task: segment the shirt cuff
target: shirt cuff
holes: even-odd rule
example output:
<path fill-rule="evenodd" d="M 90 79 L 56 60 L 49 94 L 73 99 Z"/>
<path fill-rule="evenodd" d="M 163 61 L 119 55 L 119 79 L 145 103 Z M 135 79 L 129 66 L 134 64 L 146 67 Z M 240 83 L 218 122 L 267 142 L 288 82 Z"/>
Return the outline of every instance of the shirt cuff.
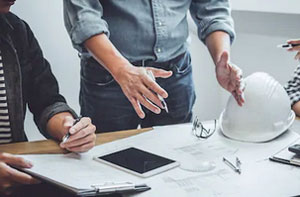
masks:
<path fill-rule="evenodd" d="M 62 102 L 58 102 L 49 106 L 42 112 L 38 126 L 38 127 L 40 131 L 44 136 L 45 137 L 49 139 L 53 139 L 53 138 L 47 131 L 46 127 L 49 120 L 51 118 L 58 113 L 67 112 L 71 113 L 74 118 L 78 118 L 78 116 L 75 112 L 75 111 L 70 108 L 66 103 Z"/>
<path fill-rule="evenodd" d="M 212 33 L 216 31 L 222 31 L 226 33 L 230 36 L 230 40 L 231 44 L 232 44 L 234 40 L 236 35 L 235 34 L 235 30 L 234 32 L 233 25 L 229 22 L 226 21 L 224 22 L 219 21 L 213 22 L 213 20 L 211 24 L 207 24 L 207 27 L 202 28 L 198 28 L 198 35 L 200 40 L 201 40 L 204 44 L 207 37 L 208 36 Z"/>
<path fill-rule="evenodd" d="M 70 34 L 70 36 L 74 44 L 79 45 L 80 45 L 88 39 L 93 36 L 98 34 L 105 33 L 108 37 L 109 35 L 108 25 L 105 20 L 97 21 L 98 22 L 93 21 L 83 20 L 83 21 L 76 22 L 78 23 L 71 29 Z"/>

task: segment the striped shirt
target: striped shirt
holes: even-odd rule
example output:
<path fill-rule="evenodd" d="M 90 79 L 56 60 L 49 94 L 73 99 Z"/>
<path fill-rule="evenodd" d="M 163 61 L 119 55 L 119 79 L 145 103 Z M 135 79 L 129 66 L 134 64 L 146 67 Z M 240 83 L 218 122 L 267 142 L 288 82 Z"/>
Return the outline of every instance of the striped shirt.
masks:
<path fill-rule="evenodd" d="M 12 142 L 12 136 L 11 132 L 9 115 L 8 110 L 7 96 L 6 94 L 5 81 L 3 65 L 2 57 L 1 50 L 0 53 L 0 144 Z"/>

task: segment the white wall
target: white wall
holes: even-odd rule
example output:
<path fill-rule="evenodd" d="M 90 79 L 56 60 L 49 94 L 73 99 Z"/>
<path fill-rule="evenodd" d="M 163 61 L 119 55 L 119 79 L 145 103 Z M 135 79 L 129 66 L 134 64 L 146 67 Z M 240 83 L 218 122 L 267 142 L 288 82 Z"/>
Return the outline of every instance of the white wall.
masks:
<path fill-rule="evenodd" d="M 234 11 L 233 15 L 236 24 L 237 38 L 235 43 L 232 48 L 232 61 L 243 69 L 245 76 L 257 71 L 266 71 L 275 77 L 282 84 L 289 79 L 292 72 L 297 63 L 293 59 L 293 55 L 282 50 L 276 48 L 277 44 L 284 43 L 287 39 L 300 37 L 299 15 L 293 14 L 286 14 L 240 11 Z M 75 51 L 72 47 L 68 36 L 63 26 L 62 11 L 62 1 L 49 1 L 31 0 L 29 6 L 28 1 L 24 1 L 18 0 L 12 10 L 18 15 L 29 23 L 38 39 L 46 57 L 50 61 L 53 71 L 59 82 L 62 94 L 64 94 L 71 106 L 79 112 L 78 98 L 79 84 L 79 59 Z M 192 44 L 190 47 L 192 55 L 192 60 L 194 72 L 194 78 L 196 86 L 197 100 L 194 111 L 202 119 L 213 119 L 218 117 L 224 106 L 228 97 L 228 93 L 222 90 L 217 83 L 214 72 L 214 66 L 204 45 L 198 39 L 195 33 L 195 27 L 191 26 L 191 34 Z M 41 138 L 31 120 L 32 118 L 28 112 L 25 127 L 30 140 L 35 140 Z"/>
<path fill-rule="evenodd" d="M 240 10 L 247 11 L 253 11 L 277 13 L 285 13 L 296 14 L 300 14 L 299 5 L 299 0 L 231 0 L 232 5 L 232 9 L 235 10 L 242 11 Z"/>

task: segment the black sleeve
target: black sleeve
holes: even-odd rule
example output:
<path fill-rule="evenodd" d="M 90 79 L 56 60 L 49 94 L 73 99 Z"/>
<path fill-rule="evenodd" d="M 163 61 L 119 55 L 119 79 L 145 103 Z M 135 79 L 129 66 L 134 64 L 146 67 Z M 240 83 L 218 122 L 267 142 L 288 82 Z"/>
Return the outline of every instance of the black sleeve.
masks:
<path fill-rule="evenodd" d="M 27 39 L 28 43 L 26 55 L 31 68 L 30 73 L 28 102 L 29 110 L 34 114 L 34 120 L 40 131 L 45 137 L 50 138 L 51 137 L 46 130 L 46 125 L 49 119 L 56 114 L 62 112 L 70 112 L 75 117 L 77 117 L 76 113 L 66 104 L 66 100 L 63 96 L 59 94 L 59 89 L 57 81 L 51 70 L 50 65 L 44 57 L 41 49 L 29 26 L 24 22 L 26 27 Z"/>

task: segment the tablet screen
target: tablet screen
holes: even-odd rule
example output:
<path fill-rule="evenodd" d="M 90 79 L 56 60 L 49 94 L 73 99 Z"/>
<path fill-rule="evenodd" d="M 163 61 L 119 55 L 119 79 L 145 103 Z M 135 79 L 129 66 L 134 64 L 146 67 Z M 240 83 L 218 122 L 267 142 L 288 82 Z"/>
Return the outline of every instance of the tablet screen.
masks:
<path fill-rule="evenodd" d="M 172 160 L 150 153 L 136 148 L 129 148 L 123 150 L 106 155 L 99 157 L 98 158 L 114 164 L 131 170 L 136 172 L 142 174 L 155 169 L 169 164 L 174 162 L 176 161 Z"/>

